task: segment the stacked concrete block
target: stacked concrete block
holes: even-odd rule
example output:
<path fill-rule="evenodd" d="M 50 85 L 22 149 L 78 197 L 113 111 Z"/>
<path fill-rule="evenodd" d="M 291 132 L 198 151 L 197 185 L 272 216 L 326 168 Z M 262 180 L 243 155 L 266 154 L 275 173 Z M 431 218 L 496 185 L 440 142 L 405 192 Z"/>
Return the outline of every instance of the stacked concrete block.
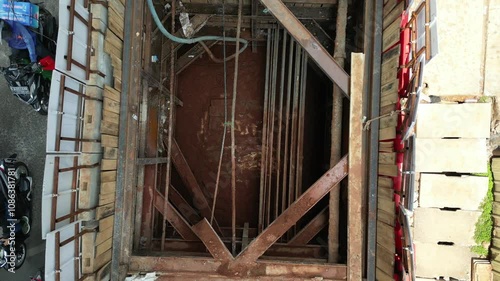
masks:
<path fill-rule="evenodd" d="M 488 157 L 487 152 L 487 139 L 490 133 L 491 103 L 471 103 L 469 104 L 423 104 L 419 105 L 416 133 L 416 150 L 415 169 L 418 173 L 419 183 L 418 205 L 414 212 L 414 232 L 416 267 L 416 275 L 420 278 L 454 278 L 460 280 L 471 280 L 471 259 L 477 256 L 471 252 L 471 247 L 475 246 L 474 233 L 477 222 L 481 214 L 481 204 L 485 198 L 488 190 L 488 177 L 474 176 L 475 173 L 486 173 Z"/>

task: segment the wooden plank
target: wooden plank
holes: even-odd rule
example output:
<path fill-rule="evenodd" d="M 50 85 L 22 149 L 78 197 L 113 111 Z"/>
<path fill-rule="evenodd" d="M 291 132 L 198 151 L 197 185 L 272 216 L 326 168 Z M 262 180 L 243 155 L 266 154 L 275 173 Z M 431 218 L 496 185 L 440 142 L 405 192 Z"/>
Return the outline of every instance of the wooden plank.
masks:
<path fill-rule="evenodd" d="M 114 181 L 110 181 L 112 182 L 102 182 L 101 185 L 101 193 L 103 194 L 110 193 L 114 193 L 115 191 L 116 186 L 116 182 Z"/>
<path fill-rule="evenodd" d="M 111 31 L 115 33 L 118 38 L 123 39 L 124 35 L 124 29 L 123 24 L 124 24 L 122 15 L 118 14 L 115 10 L 111 9 L 108 9 L 108 16 L 109 14 L 108 21 L 108 26 Z"/>
<path fill-rule="evenodd" d="M 103 254 L 110 249 L 111 249 L 112 243 L 112 238 L 108 239 L 96 247 L 96 256 L 99 256 Z"/>
<path fill-rule="evenodd" d="M 401 16 L 403 11 L 405 2 L 403 1 L 402 1 L 398 3 L 396 7 L 385 16 L 383 20 L 383 29 L 384 29 L 388 26 L 395 21 L 401 21 L 400 15 Z"/>
<path fill-rule="evenodd" d="M 103 112 L 103 120 L 110 123 L 117 124 L 118 126 L 119 122 L 119 114 L 105 110 Z"/>
<path fill-rule="evenodd" d="M 394 190 L 389 188 L 381 187 L 379 185 L 378 190 L 378 196 L 380 197 L 384 197 L 389 200 L 393 200 L 394 194 Z"/>
<path fill-rule="evenodd" d="M 386 18 L 388 14 L 392 11 L 399 1 L 397 0 L 390 0 L 384 5 L 383 10 L 383 18 Z"/>
<path fill-rule="evenodd" d="M 393 276 L 388 274 L 384 272 L 379 268 L 377 268 L 376 271 L 376 275 L 377 281 L 394 281 L 394 280 Z"/>
<path fill-rule="evenodd" d="M 104 171 L 116 170 L 117 168 L 117 160 L 111 159 L 103 159 L 101 162 L 101 170 Z"/>
<path fill-rule="evenodd" d="M 377 199 L 378 203 L 378 208 L 386 212 L 391 213 L 395 213 L 395 204 L 392 199 L 389 199 L 385 197 L 380 197 Z"/>
<path fill-rule="evenodd" d="M 119 137 L 110 135 L 102 134 L 101 137 L 101 146 L 106 147 L 117 148 L 118 146 L 118 138 Z"/>
<path fill-rule="evenodd" d="M 118 103 L 119 105 L 121 97 L 121 93 L 115 89 L 109 86 L 110 85 L 105 85 L 104 88 L 104 97 L 114 101 Z M 119 113 L 118 111 L 117 113 Z"/>
<path fill-rule="evenodd" d="M 109 227 L 97 233 L 95 241 L 95 245 L 98 245 L 109 239 L 113 236 L 113 227 Z M 110 217 L 112 217 L 111 215 Z"/>
<path fill-rule="evenodd" d="M 115 182 L 116 180 L 116 171 L 104 171 L 106 172 L 101 172 L 101 183 L 106 182 Z"/>
<path fill-rule="evenodd" d="M 101 268 L 111 260 L 111 254 L 112 256 L 111 248 L 104 253 L 96 257 L 94 261 L 93 272 L 94 272 Z"/>
<path fill-rule="evenodd" d="M 395 251 L 391 251 L 383 247 L 379 244 L 377 243 L 376 249 L 377 257 L 379 257 L 383 260 L 389 262 L 393 267 L 394 265 L 395 255 Z"/>
<path fill-rule="evenodd" d="M 397 177 L 399 172 L 396 164 L 379 164 L 379 175 L 393 177 Z"/>
<path fill-rule="evenodd" d="M 122 15 L 122 20 L 125 13 L 125 8 L 123 4 L 118 0 L 108 0 L 108 7 L 113 10 L 116 11 L 117 14 Z"/>
<path fill-rule="evenodd" d="M 103 109 L 106 110 L 119 114 L 120 110 L 120 103 L 109 98 L 105 96 L 103 100 Z"/>
<path fill-rule="evenodd" d="M 395 238 L 394 229 L 393 227 L 382 222 L 378 221 L 377 224 L 377 243 L 383 247 L 390 251 L 394 251 L 395 247 Z"/>
<path fill-rule="evenodd" d="M 389 81 L 381 86 L 381 97 L 383 98 L 387 96 L 394 95 L 394 94 L 397 95 L 398 93 L 398 91 L 399 79 L 396 78 L 390 81 Z"/>
<path fill-rule="evenodd" d="M 396 110 L 396 108 L 395 104 L 391 104 L 381 107 L 380 111 L 380 115 L 383 115 L 388 114 Z"/>
<path fill-rule="evenodd" d="M 111 122 L 107 120 L 102 120 L 101 122 L 101 126 L 100 131 L 101 129 L 101 134 L 105 134 L 117 136 L 119 132 L 118 125 L 119 127 L 118 123 Z"/>
<path fill-rule="evenodd" d="M 420 177 L 420 188 L 419 203 L 420 207 L 429 208 L 443 208 L 447 207 L 452 208 L 459 208 L 463 210 L 478 210 L 486 195 L 488 188 L 488 177 L 464 176 L 450 176 L 435 174 L 428 174 L 422 173 Z"/>
<path fill-rule="evenodd" d="M 443 138 L 448 137 L 471 138 L 490 138 L 491 103 L 475 103 L 453 104 L 440 104 L 434 103 L 432 104 L 420 104 L 418 108 L 418 120 L 416 129 L 417 133 L 417 138 Z"/>
<path fill-rule="evenodd" d="M 382 272 L 387 273 L 394 272 L 394 265 L 389 261 L 383 259 L 378 255 L 377 254 L 376 261 L 376 267 L 380 269 Z"/>
<path fill-rule="evenodd" d="M 382 50 L 384 51 L 395 44 L 400 40 L 400 22 L 396 21 L 395 21 L 387 27 L 383 32 L 382 41 Z"/>
<path fill-rule="evenodd" d="M 107 147 L 103 147 L 103 158 L 105 159 L 109 159 L 116 160 L 118 156 L 118 150 L 117 148 Z"/>
<path fill-rule="evenodd" d="M 357 280 L 361 281 L 363 276 L 363 270 L 362 261 L 364 257 L 363 248 L 365 227 L 365 223 L 363 213 L 364 191 L 363 193 L 365 182 L 364 177 L 365 167 L 365 158 L 363 136 L 363 118 L 365 114 L 361 105 L 365 103 L 363 99 L 364 85 L 365 58 L 364 54 L 353 53 L 351 59 L 350 101 L 349 144 L 349 149 L 348 168 L 349 172 L 348 183 L 348 203 L 347 218 L 348 222 L 347 241 L 347 257 L 348 279 L 353 281 Z M 348 1 L 344 1 L 346 7 Z"/>
<path fill-rule="evenodd" d="M 392 115 L 384 117 L 380 119 L 380 125 L 379 129 L 384 129 L 390 127 L 396 127 L 397 125 L 397 121 L 398 115 L 396 114 L 392 114 Z"/>
<path fill-rule="evenodd" d="M 485 139 L 425 139 L 417 138 L 415 142 L 416 157 L 415 158 L 415 166 L 417 172 L 448 172 L 471 173 L 486 173 L 487 169 L 487 145 Z"/>
<path fill-rule="evenodd" d="M 97 207 L 96 210 L 96 219 L 101 219 L 111 215 L 114 213 L 114 203 L 111 203 L 109 204 Z"/>
<path fill-rule="evenodd" d="M 394 152 L 394 145 L 393 141 L 381 141 L 383 142 L 379 142 L 379 152 Z"/>
<path fill-rule="evenodd" d="M 379 140 L 391 140 L 396 138 L 396 128 L 394 127 L 389 127 L 379 130 Z"/>
<path fill-rule="evenodd" d="M 393 179 L 385 177 L 380 177 L 379 175 L 378 180 L 378 186 L 388 188 L 393 189 Z"/>
<path fill-rule="evenodd" d="M 399 61 L 400 55 L 400 48 L 399 46 L 395 46 L 393 47 L 382 54 L 382 71 L 384 71 L 384 66 L 388 66 L 386 65 L 390 62 L 393 63 L 394 59 L 398 59 L 396 60 Z"/>
<path fill-rule="evenodd" d="M 99 204 L 100 206 L 115 202 L 115 194 L 113 193 L 109 193 L 105 194 L 100 194 L 99 197 Z"/>
<path fill-rule="evenodd" d="M 398 78 L 397 77 L 399 65 L 399 57 L 394 57 L 389 60 L 383 64 L 382 63 L 381 78 L 381 83 L 384 85 Z M 397 48 L 398 46 L 394 47 Z"/>
<path fill-rule="evenodd" d="M 395 152 L 391 152 L 389 153 L 379 153 L 379 164 L 395 164 L 396 158 L 396 154 Z"/>
<path fill-rule="evenodd" d="M 107 217 L 99 221 L 99 231 L 102 231 L 109 228 L 112 228 L 114 223 L 114 215 Z"/>
<path fill-rule="evenodd" d="M 397 91 L 393 91 L 395 92 L 388 92 L 390 93 L 386 95 L 381 97 L 381 101 L 380 106 L 383 107 L 390 105 L 396 104 L 397 102 L 399 97 Z M 388 84 L 391 85 L 393 84 Z"/>
<path fill-rule="evenodd" d="M 393 227 L 394 227 L 395 223 L 395 214 L 386 212 L 380 209 L 378 209 L 377 216 L 377 220 Z"/>

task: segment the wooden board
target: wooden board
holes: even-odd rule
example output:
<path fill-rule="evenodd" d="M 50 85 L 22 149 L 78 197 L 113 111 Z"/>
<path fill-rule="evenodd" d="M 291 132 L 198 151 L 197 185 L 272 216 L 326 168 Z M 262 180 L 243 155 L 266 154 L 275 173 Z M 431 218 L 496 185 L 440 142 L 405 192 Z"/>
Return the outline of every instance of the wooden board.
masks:
<path fill-rule="evenodd" d="M 112 227 L 101 230 L 97 233 L 95 240 L 95 245 L 99 245 L 113 236 L 113 227 Z M 108 216 L 111 217 L 113 216 Z"/>
<path fill-rule="evenodd" d="M 116 170 L 117 168 L 117 160 L 111 159 L 103 159 L 101 162 L 101 170 L 104 171 Z"/>
<path fill-rule="evenodd" d="M 379 140 L 390 140 L 395 139 L 396 135 L 396 128 L 394 127 L 389 127 L 387 128 L 386 128 L 379 130 Z"/>
<path fill-rule="evenodd" d="M 393 200 L 394 194 L 394 190 L 389 188 L 381 187 L 379 185 L 378 190 L 378 197 L 383 197 L 388 200 Z"/>
<path fill-rule="evenodd" d="M 119 123 L 119 114 L 114 112 L 109 112 L 111 111 L 104 110 L 103 113 L 103 119 L 104 121 L 112 123 L 118 125 Z"/>
<path fill-rule="evenodd" d="M 118 105 L 119 105 L 121 97 L 121 93 L 115 89 L 107 85 L 105 85 L 104 88 L 104 95 L 105 99 L 109 99 L 118 103 Z M 119 110 L 118 112 L 114 112 L 116 113 L 119 114 Z M 115 111 L 111 111 L 113 112 Z"/>
<path fill-rule="evenodd" d="M 386 212 L 380 209 L 378 209 L 377 216 L 377 220 L 393 227 L 395 224 L 395 214 Z"/>
<path fill-rule="evenodd" d="M 103 109 L 114 113 L 119 114 L 120 112 L 120 103 L 105 96 L 103 100 Z"/>
<path fill-rule="evenodd" d="M 396 108 L 395 103 L 393 104 L 391 104 L 381 107 L 380 111 L 380 115 L 383 115 L 388 114 L 396 110 Z"/>
<path fill-rule="evenodd" d="M 105 172 L 101 172 L 101 183 L 108 182 L 115 182 L 116 180 L 116 171 L 103 171 Z"/>
<path fill-rule="evenodd" d="M 395 21 L 387 27 L 383 32 L 382 39 L 382 51 L 384 51 L 395 44 L 400 40 L 400 22 L 396 21 Z"/>
<path fill-rule="evenodd" d="M 398 4 L 399 0 L 390 0 L 384 5 L 383 10 L 383 18 L 385 19 L 390 12 L 394 9 L 394 7 Z"/>
<path fill-rule="evenodd" d="M 119 137 L 110 135 L 102 134 L 101 137 L 101 143 L 102 147 L 108 147 L 117 148 L 118 146 L 118 138 Z"/>
<path fill-rule="evenodd" d="M 114 203 L 111 203 L 109 204 L 97 207 L 96 210 L 96 219 L 101 219 L 111 215 L 114 213 Z"/>
<path fill-rule="evenodd" d="M 100 206 L 115 202 L 115 194 L 113 193 L 109 193 L 105 194 L 100 194 L 99 197 L 99 204 Z"/>
<path fill-rule="evenodd" d="M 389 83 L 395 79 L 398 79 L 397 74 L 398 76 L 399 60 L 399 55 L 398 55 L 391 58 L 384 63 L 382 64 L 381 73 L 381 83 L 384 85 L 388 83 Z M 398 50 L 398 46 L 393 47 L 397 50 Z"/>
<path fill-rule="evenodd" d="M 114 223 L 114 215 L 110 216 L 100 220 L 99 223 L 99 231 L 102 231 L 109 228 L 112 228 Z"/>
<path fill-rule="evenodd" d="M 110 238 L 108 239 L 96 247 L 96 256 L 99 256 L 103 254 L 108 250 L 111 249 L 112 243 L 112 238 Z"/>
<path fill-rule="evenodd" d="M 478 210 L 486 195 L 488 188 L 488 177 L 464 176 L 459 177 L 434 174 L 428 174 L 422 173 L 420 177 L 420 184 L 419 207 L 432 208 L 430 207 L 438 208 L 459 208 L 465 210 Z"/>
<path fill-rule="evenodd" d="M 105 119 L 101 121 L 101 129 L 100 127 L 101 133 L 102 134 L 106 134 L 116 136 L 118 136 L 119 131 L 119 127 L 118 123 L 110 122 L 109 120 Z"/>
<path fill-rule="evenodd" d="M 378 177 L 378 186 L 388 188 L 393 188 L 393 180 L 391 178 L 383 177 Z"/>
<path fill-rule="evenodd" d="M 109 159 L 116 160 L 118 156 L 118 150 L 117 148 L 105 147 L 103 149 L 103 159 Z"/>
<path fill-rule="evenodd" d="M 416 131 L 417 138 L 441 138 L 448 137 L 471 138 L 490 138 L 491 103 L 465 103 L 463 104 L 420 104 L 418 108 L 418 117 Z"/>
<path fill-rule="evenodd" d="M 384 117 L 380 119 L 380 124 L 379 129 L 384 129 L 390 127 L 396 127 L 398 115 L 396 114 L 392 114 L 392 115 Z"/>
<path fill-rule="evenodd" d="M 393 141 L 382 141 L 384 142 L 379 142 L 379 152 L 393 152 L 394 150 L 394 145 Z"/>
<path fill-rule="evenodd" d="M 402 1 L 384 17 L 383 22 L 383 29 L 384 29 L 388 26 L 395 21 L 401 21 L 401 19 L 400 17 L 403 11 L 405 2 L 403 1 Z"/>
<path fill-rule="evenodd" d="M 395 152 L 391 152 L 389 153 L 379 153 L 379 164 L 395 164 L 396 158 L 396 154 Z M 392 184 L 392 181 L 391 182 Z"/>
<path fill-rule="evenodd" d="M 379 170 L 378 174 L 384 176 L 394 177 L 398 176 L 398 168 L 396 164 L 379 164 Z"/>
<path fill-rule="evenodd" d="M 110 182 L 101 182 L 101 191 L 100 189 L 101 194 L 112 193 L 114 193 L 116 188 L 116 181 L 112 181 Z"/>
<path fill-rule="evenodd" d="M 391 213 L 395 213 L 395 204 L 392 199 L 389 199 L 384 197 L 380 197 L 377 199 L 378 203 L 378 208 L 386 212 Z"/>
<path fill-rule="evenodd" d="M 485 173 L 487 168 L 487 148 L 485 139 L 425 139 L 417 138 L 415 143 L 416 155 L 415 164 L 417 172 L 448 172 L 471 173 Z"/>

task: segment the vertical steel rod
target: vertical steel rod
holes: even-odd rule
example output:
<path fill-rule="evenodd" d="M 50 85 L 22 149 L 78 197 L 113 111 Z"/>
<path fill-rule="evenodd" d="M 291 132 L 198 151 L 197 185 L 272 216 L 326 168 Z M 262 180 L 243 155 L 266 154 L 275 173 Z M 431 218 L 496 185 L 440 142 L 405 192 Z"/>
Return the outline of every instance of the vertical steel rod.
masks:
<path fill-rule="evenodd" d="M 276 91 L 278 63 L 279 38 L 280 32 L 279 27 L 276 27 L 274 38 L 275 43 L 274 45 L 273 56 L 272 87 L 272 91 L 270 119 L 270 129 L 269 162 L 269 173 L 268 177 L 269 189 L 275 192 L 278 190 L 274 189 L 272 184 L 273 170 L 273 162 L 274 138 L 275 132 L 274 132 L 276 104 Z M 275 193 L 274 215 L 272 220 L 278 217 L 278 197 Z"/>
<path fill-rule="evenodd" d="M 170 184 L 171 166 L 171 150 L 173 135 L 173 130 L 175 103 L 175 93 L 174 89 L 175 71 L 175 52 L 171 51 L 170 54 L 170 83 L 169 87 L 170 93 L 169 103 L 168 134 L 167 157 L 165 183 L 165 190 L 164 197 L 165 195 L 164 206 L 164 212 L 168 211 L 167 210 L 169 189 Z M 164 213 L 163 222 L 162 236 L 161 247 L 162 252 L 165 246 L 166 226 L 167 222 L 166 217 L 167 217 Z M 175 33 L 175 16 L 171 16 L 171 27 L 172 33 Z M 176 9 L 176 1 L 172 0 L 171 6 L 172 5 L 171 9 L 172 15 L 175 15 Z"/>
<path fill-rule="evenodd" d="M 307 52 L 303 52 L 302 61 L 302 66 L 300 88 L 301 86 L 300 92 L 299 111 L 298 130 L 297 159 L 297 163 L 296 182 L 297 190 L 296 199 L 302 194 L 302 176 L 303 160 L 303 156 L 304 124 L 305 110 L 306 96 L 307 74 L 307 69 L 308 57 L 306 53 Z"/>
<path fill-rule="evenodd" d="M 231 157 L 232 177 L 231 181 L 232 207 L 232 252 L 233 256 L 236 256 L 236 166 L 235 143 L 235 117 L 236 107 L 238 79 L 238 70 L 240 42 L 239 40 L 241 31 L 242 9 L 243 4 L 243 0 L 238 0 L 238 18 L 236 36 L 236 46 L 235 50 L 236 54 L 235 59 L 235 68 L 234 70 L 232 110 L 231 131 Z"/>
<path fill-rule="evenodd" d="M 277 158 L 277 166 L 276 187 L 277 191 L 281 191 L 281 213 L 284 211 L 286 199 L 286 195 L 284 189 L 280 184 L 281 159 L 281 153 L 282 131 L 283 105 L 284 93 L 286 57 L 286 52 L 287 34 L 286 30 L 283 30 L 283 35 L 281 63 L 280 74 L 281 74 L 280 89 L 279 113 L 278 122 L 278 135 Z M 277 192 L 277 201 L 279 198 L 279 192 Z"/>
<path fill-rule="evenodd" d="M 294 70 L 293 102 L 292 109 L 292 123 L 291 136 L 290 159 L 290 166 L 289 177 L 291 192 L 291 203 L 297 199 L 297 188 L 295 180 L 296 170 L 296 160 L 297 156 L 296 151 L 297 144 L 298 118 L 299 89 L 300 72 L 302 48 L 297 45 L 294 62 L 295 63 Z M 293 230 L 293 234 L 295 235 L 296 227 L 294 226 Z"/>
<path fill-rule="evenodd" d="M 294 46 L 299 46 L 295 44 L 294 38 L 290 37 L 289 51 L 288 62 L 287 87 L 286 111 L 285 120 L 286 120 L 285 127 L 285 146 L 284 153 L 283 176 L 283 188 L 286 195 L 288 199 L 286 206 L 288 208 L 292 202 L 290 188 L 287 181 L 288 179 L 289 163 L 289 159 L 288 159 L 290 147 L 289 143 L 290 125 L 290 110 L 292 95 L 292 82 L 293 60 Z M 285 208 L 282 209 L 284 212 Z"/>
<path fill-rule="evenodd" d="M 265 196 L 266 200 L 265 210 L 266 214 L 265 221 L 265 226 L 269 225 L 271 221 L 270 212 L 271 191 L 270 184 L 268 180 L 268 173 L 270 173 L 268 164 L 269 160 L 269 148 L 270 132 L 269 128 L 271 127 L 270 122 L 271 116 L 270 111 L 267 114 L 267 130 L 266 135 L 267 137 L 266 142 L 266 146 L 265 179 L 265 186 L 266 192 Z M 271 48 L 270 71 L 269 73 L 270 77 L 270 87 L 268 101 L 268 110 L 271 111 L 271 102 L 273 93 L 272 86 L 274 82 L 272 73 L 274 68 L 274 50 L 276 43 L 274 38 L 276 31 L 273 27 L 271 38 Z"/>
<path fill-rule="evenodd" d="M 265 213 L 264 214 L 265 202 L 265 190 L 264 186 L 265 174 L 265 155 L 266 149 L 265 142 L 266 144 L 267 116 L 267 104 L 268 96 L 269 74 L 270 51 L 271 37 L 271 29 L 267 29 L 267 34 L 266 60 L 265 80 L 264 97 L 263 120 L 262 136 L 261 168 L 259 202 L 259 217 L 258 232 L 260 233 L 263 229 Z"/>

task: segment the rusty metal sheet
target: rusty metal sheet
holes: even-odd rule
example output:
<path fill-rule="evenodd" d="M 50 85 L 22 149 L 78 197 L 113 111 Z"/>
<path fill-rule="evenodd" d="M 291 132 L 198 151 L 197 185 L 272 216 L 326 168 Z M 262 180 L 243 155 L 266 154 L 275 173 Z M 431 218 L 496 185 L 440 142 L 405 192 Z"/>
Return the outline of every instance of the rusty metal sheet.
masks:
<path fill-rule="evenodd" d="M 346 97 L 349 97 L 349 75 L 338 64 L 323 46 L 295 16 L 283 2 L 279 0 L 261 0 L 261 2 L 288 31 L 307 52 L 309 55 L 332 81 L 340 87 Z"/>
<path fill-rule="evenodd" d="M 219 260 L 227 262 L 234 259 L 232 255 L 212 227 L 206 218 L 205 218 L 191 228 L 196 234 L 204 244 L 215 260 Z"/>
<path fill-rule="evenodd" d="M 239 265 L 243 265 L 254 262 L 274 243 L 291 227 L 309 210 L 333 188 L 337 184 L 348 174 L 347 165 L 347 156 L 345 156 L 332 168 L 319 179 L 306 191 L 266 229 L 250 243 L 248 247 L 237 256 L 235 266 L 233 269 L 237 269 Z"/>

